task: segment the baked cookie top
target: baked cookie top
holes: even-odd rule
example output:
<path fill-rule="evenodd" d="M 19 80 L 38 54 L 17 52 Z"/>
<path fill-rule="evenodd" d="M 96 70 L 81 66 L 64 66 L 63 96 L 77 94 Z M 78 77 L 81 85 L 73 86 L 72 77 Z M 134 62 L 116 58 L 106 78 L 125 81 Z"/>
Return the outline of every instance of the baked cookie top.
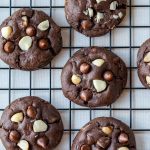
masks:
<path fill-rule="evenodd" d="M 138 55 L 137 61 L 138 71 L 138 75 L 142 83 L 146 88 L 150 88 L 150 39 L 149 39 L 143 43 L 139 50 Z"/>
<path fill-rule="evenodd" d="M 122 21 L 126 14 L 126 10 L 127 0 L 66 0 L 65 7 L 66 17 L 68 21 L 68 22 L 74 29 L 83 34 L 87 36 L 94 37 L 103 35 L 107 33 L 112 29 L 116 27 Z"/>
<path fill-rule="evenodd" d="M 1 118 L 0 127 L 0 137 L 2 141 L 2 142 L 7 150 L 21 150 L 19 149 L 26 150 L 48 150 L 52 149 L 57 146 L 61 139 L 63 134 L 63 126 L 61 118 L 59 113 L 52 105 L 45 101 L 37 97 L 29 96 L 28 97 L 24 97 L 16 100 L 7 107 L 4 111 Z"/>
<path fill-rule="evenodd" d="M 95 47 L 90 47 L 88 48 L 84 48 L 76 52 L 68 61 L 64 67 L 62 71 L 61 77 L 62 87 L 63 92 L 66 97 L 75 103 L 83 106 L 92 107 L 104 106 L 112 104 L 120 95 L 125 87 L 127 80 L 127 69 L 124 62 L 116 55 L 110 51 L 106 50 L 105 48 Z"/>
<path fill-rule="evenodd" d="M 5 20 L 4 21 L 0 26 L 0 58 L 6 63 L 12 67 L 17 69 L 26 70 L 36 70 L 45 66 L 50 63 L 50 62 L 54 56 L 58 54 L 61 49 L 62 45 L 61 29 L 54 22 L 48 15 L 41 11 L 39 11 L 31 9 L 20 9 L 13 14 Z"/>
<path fill-rule="evenodd" d="M 93 120 L 88 123 L 79 131 L 74 140 L 72 146 L 72 150 L 136 150 L 136 144 L 134 135 L 132 131 L 127 125 L 120 121 L 114 118 L 106 117 L 100 117 L 102 118 L 97 118 Z"/>

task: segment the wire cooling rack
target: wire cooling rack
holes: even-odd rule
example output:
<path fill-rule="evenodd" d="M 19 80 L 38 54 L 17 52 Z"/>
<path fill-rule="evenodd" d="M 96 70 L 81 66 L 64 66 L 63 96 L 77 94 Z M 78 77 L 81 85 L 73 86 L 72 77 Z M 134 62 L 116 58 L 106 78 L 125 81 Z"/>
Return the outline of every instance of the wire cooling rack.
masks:
<path fill-rule="evenodd" d="M 40 70 L 32 72 L 26 72 L 13 69 L 8 66 L 1 61 L 0 62 L 0 115 L 7 105 L 11 103 L 15 99 L 24 96 L 32 95 L 39 96 L 54 105 L 59 111 L 62 117 L 65 129 L 64 130 L 64 135 L 61 142 L 55 150 L 70 150 L 71 148 L 72 141 L 76 134 L 82 126 L 95 117 L 104 116 L 112 116 L 121 120 L 128 124 L 133 130 L 135 134 L 137 143 L 137 150 L 150 150 L 150 101 L 149 103 L 150 92 L 142 86 L 137 76 L 136 57 L 139 46 L 147 39 L 150 37 L 150 0 L 129 0 L 127 11 L 127 15 L 123 22 L 117 28 L 106 35 L 98 38 L 88 38 L 78 33 L 72 29 L 66 21 L 64 11 L 64 0 L 4 0 L 6 1 L 0 0 L 0 23 L 7 17 L 20 8 L 24 8 L 28 7 L 44 11 L 54 19 L 57 24 L 61 26 L 63 38 L 63 48 L 60 54 L 56 56 L 50 65 Z M 66 62 L 72 55 L 75 51 L 83 47 L 87 47 L 88 46 L 101 46 L 109 49 L 121 57 L 125 62 L 128 68 L 128 83 L 121 97 L 113 104 L 109 107 L 95 108 L 91 109 L 79 106 L 70 102 L 63 96 L 61 88 L 60 79 L 61 70 Z M 0 142 L 0 150 L 4 150 L 4 148 Z"/>

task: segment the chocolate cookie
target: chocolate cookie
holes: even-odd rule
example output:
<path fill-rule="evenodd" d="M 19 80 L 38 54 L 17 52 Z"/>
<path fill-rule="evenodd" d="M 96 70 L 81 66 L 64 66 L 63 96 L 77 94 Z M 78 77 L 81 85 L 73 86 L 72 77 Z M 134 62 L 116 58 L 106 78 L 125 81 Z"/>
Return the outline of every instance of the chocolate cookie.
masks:
<path fill-rule="evenodd" d="M 12 16 L 8 17 L 0 26 L 0 58 L 6 63 L 12 67 L 17 69 L 26 70 L 36 70 L 45 66 L 50 63 L 50 62 L 54 56 L 58 54 L 61 49 L 62 45 L 61 29 L 54 22 L 49 16 L 44 13 L 45 12 L 29 9 L 19 9 L 21 10 L 15 12 Z"/>
<path fill-rule="evenodd" d="M 149 39 L 144 43 L 143 43 L 139 50 L 138 55 L 137 61 L 138 71 L 138 75 L 142 83 L 146 88 L 150 88 L 150 39 Z"/>
<path fill-rule="evenodd" d="M 63 133 L 63 126 L 62 121 L 60 115 L 56 109 L 51 105 L 47 102 L 37 97 L 32 97 L 31 96 L 27 97 L 21 98 L 15 101 L 9 106 L 5 109 L 3 113 L 1 118 L 0 129 L 0 135 L 2 142 L 7 150 L 21 150 L 19 149 L 26 150 L 48 150 L 52 149 L 58 145 L 62 137 Z"/>
<path fill-rule="evenodd" d="M 107 33 L 112 29 L 116 27 L 122 21 L 126 14 L 126 10 L 127 0 L 66 0 L 65 7 L 66 17 L 68 21 L 68 22 L 74 29 L 87 36 L 94 37 L 103 35 Z"/>
<path fill-rule="evenodd" d="M 113 103 L 120 95 L 125 87 L 127 80 L 127 69 L 123 61 L 116 55 L 110 51 L 107 50 L 103 48 L 95 47 L 89 47 L 91 48 L 86 48 L 82 49 L 74 54 L 66 64 L 63 69 L 62 74 L 62 89 L 65 96 L 77 104 L 84 106 L 93 107 L 109 105 Z"/>
<path fill-rule="evenodd" d="M 97 118 L 91 121 L 82 128 L 78 133 L 73 142 L 72 149 L 73 150 L 136 150 L 136 144 L 134 135 L 131 129 L 126 125 L 122 122 L 114 118 L 111 118 L 104 117 L 100 118 Z"/>

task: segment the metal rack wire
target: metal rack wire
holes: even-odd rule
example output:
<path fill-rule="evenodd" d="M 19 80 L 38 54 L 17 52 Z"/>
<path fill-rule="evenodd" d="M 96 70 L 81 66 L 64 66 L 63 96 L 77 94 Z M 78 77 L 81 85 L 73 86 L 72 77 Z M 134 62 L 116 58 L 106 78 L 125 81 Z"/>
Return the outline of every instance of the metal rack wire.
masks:
<path fill-rule="evenodd" d="M 89 113 L 90 120 L 93 119 L 92 116 L 92 112 L 95 110 L 109 110 L 110 117 L 111 115 L 112 117 L 112 112 L 116 110 L 121 111 L 119 110 L 129 111 L 130 113 L 129 118 L 130 116 L 130 127 L 132 128 L 132 120 L 133 116 L 132 115 L 133 111 L 141 111 L 139 110 L 146 111 L 150 111 L 150 108 L 133 108 L 132 105 L 132 98 L 133 90 L 142 90 L 146 88 L 142 87 L 133 87 L 132 82 L 132 71 L 137 69 L 137 67 L 133 67 L 132 64 L 132 49 L 137 48 L 139 48 L 139 46 L 132 46 L 132 29 L 135 28 L 150 28 L 150 26 L 133 26 L 132 23 L 132 8 L 134 7 L 138 8 L 139 7 L 148 8 L 146 7 L 150 8 L 150 5 L 132 5 L 132 0 L 129 0 L 128 9 L 129 7 L 129 25 L 127 26 L 119 26 L 116 28 L 125 28 L 129 29 L 129 42 L 130 40 L 129 46 L 112 46 L 112 32 L 109 33 L 109 36 L 110 44 L 107 48 L 111 50 L 113 49 L 128 48 L 130 53 L 129 61 L 129 65 L 130 64 L 128 68 L 129 72 L 129 83 L 130 81 L 129 87 L 125 88 L 125 89 L 129 90 L 130 98 L 130 104 L 129 108 L 114 108 L 110 106 L 111 107 L 105 108 L 90 108 L 92 109 L 86 108 L 72 108 L 71 101 L 69 104 L 69 108 L 58 108 L 58 110 L 68 110 L 69 112 L 69 127 L 70 128 L 63 130 L 69 134 L 69 145 L 68 150 L 72 149 L 71 148 L 72 140 L 72 133 L 76 131 L 79 131 L 79 129 L 72 128 L 72 122 L 71 124 L 72 116 L 72 111 L 83 110 L 87 110 L 91 113 Z M 8 90 L 9 92 L 9 105 L 11 102 L 11 92 L 14 90 L 21 91 L 19 90 L 24 90 L 29 91 L 29 94 L 32 95 L 32 91 L 37 90 L 49 90 L 49 101 L 51 104 L 52 98 L 52 91 L 56 91 L 55 90 L 59 91 L 62 89 L 60 88 L 52 88 L 51 84 L 49 86 L 49 88 L 32 88 L 32 72 L 30 72 L 29 81 L 29 88 L 12 88 L 11 85 L 11 75 L 13 68 L 0 68 L 1 69 L 10 71 L 9 72 L 9 88 L 0 88 L 0 91 Z M 65 48 L 69 49 L 69 55 L 71 58 L 72 54 L 72 50 L 75 49 L 79 49 L 83 47 L 78 47 L 72 46 L 72 33 L 73 29 L 69 26 L 62 26 L 62 29 L 67 29 L 69 32 L 69 46 L 65 47 L 66 46 L 62 47 Z M 30 1 L 30 8 L 41 8 L 39 9 L 45 8 L 49 8 L 50 10 L 50 16 L 53 16 L 52 11 L 54 9 L 62 9 L 65 7 L 63 6 L 53 6 L 52 3 L 53 0 L 49 0 L 49 6 L 33 6 L 32 4 L 32 0 L 28 0 Z M 0 5 L 0 9 L 3 8 L 9 8 L 9 13 L 11 16 L 12 12 L 12 8 L 23 8 L 20 6 L 12 6 L 12 1 L 14 0 L 9 0 L 9 6 L 1 6 L 1 3 Z M 57 69 L 61 70 L 63 68 L 61 67 L 52 67 L 50 63 L 50 67 L 48 68 L 42 68 L 48 70 L 49 70 L 49 82 L 51 83 L 52 79 L 51 74 L 53 69 Z M 150 131 L 150 128 L 146 129 L 133 129 L 136 132 Z M 89 46 L 92 46 L 92 38 L 89 38 Z M 5 109 L 0 109 L 0 111 L 3 111 Z"/>

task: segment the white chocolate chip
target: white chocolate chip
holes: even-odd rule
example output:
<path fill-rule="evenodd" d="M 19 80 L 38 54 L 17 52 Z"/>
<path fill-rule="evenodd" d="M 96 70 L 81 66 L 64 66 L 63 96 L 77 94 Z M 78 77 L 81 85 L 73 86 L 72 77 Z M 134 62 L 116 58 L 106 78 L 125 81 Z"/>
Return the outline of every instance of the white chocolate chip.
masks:
<path fill-rule="evenodd" d="M 89 8 L 85 11 L 82 12 L 87 16 L 89 15 L 90 18 L 93 17 L 94 13 L 92 8 Z"/>
<path fill-rule="evenodd" d="M 26 15 L 26 12 L 24 11 L 23 10 L 21 14 L 24 16 Z"/>
<path fill-rule="evenodd" d="M 87 17 L 88 13 L 88 10 L 84 11 L 83 12 Z"/>
<path fill-rule="evenodd" d="M 117 6 L 118 6 L 118 2 L 117 1 L 113 1 L 110 5 L 110 10 L 116 10 Z"/>
<path fill-rule="evenodd" d="M 122 18 L 123 17 L 123 13 L 121 12 L 118 13 L 119 18 Z"/>
<path fill-rule="evenodd" d="M 32 45 L 32 38 L 30 36 L 26 36 L 22 38 L 19 42 L 19 47 L 22 48 L 20 49 L 25 51 L 29 50 L 29 49 Z"/>
<path fill-rule="evenodd" d="M 125 147 L 121 147 L 116 150 L 129 150 L 129 148 Z"/>
<path fill-rule="evenodd" d="M 25 140 L 20 140 L 18 144 L 16 145 L 22 150 L 29 150 L 29 143 Z"/>
<path fill-rule="evenodd" d="M 150 84 L 150 76 L 146 76 L 146 81 L 149 86 Z"/>
<path fill-rule="evenodd" d="M 46 131 L 48 127 L 46 123 L 41 120 L 36 120 L 33 125 L 33 128 L 34 132 L 45 132 Z"/>
<path fill-rule="evenodd" d="M 49 22 L 50 21 L 46 20 L 42 22 L 38 25 L 38 27 L 37 28 L 42 31 L 45 31 L 49 28 L 50 24 L 49 26 Z"/>
<path fill-rule="evenodd" d="M 96 0 L 97 3 L 99 3 L 103 1 L 107 1 L 105 0 Z"/>
<path fill-rule="evenodd" d="M 102 130 L 105 134 L 110 135 L 112 132 L 112 127 L 102 127 Z"/>
<path fill-rule="evenodd" d="M 14 122 L 18 123 L 23 121 L 23 114 L 24 113 L 20 112 L 15 114 L 11 117 L 11 121 Z"/>
<path fill-rule="evenodd" d="M 117 15 L 113 15 L 113 17 L 114 19 L 118 19 L 120 17 Z"/>
<path fill-rule="evenodd" d="M 80 84 L 81 80 L 80 76 L 78 75 L 73 75 L 71 78 L 72 83 L 76 85 Z"/>
<path fill-rule="evenodd" d="M 101 92 L 105 90 L 107 86 L 106 82 L 102 80 L 93 80 L 93 84 L 97 92 Z"/>
<path fill-rule="evenodd" d="M 150 62 L 150 52 L 148 52 L 144 58 L 144 62 L 146 63 Z"/>
<path fill-rule="evenodd" d="M 5 26 L 7 27 L 3 27 L 1 30 L 2 36 L 6 39 L 8 39 L 11 34 L 13 31 L 12 27 L 10 26 Z"/>
<path fill-rule="evenodd" d="M 22 19 L 23 22 L 22 23 L 24 27 L 27 27 L 28 25 L 28 20 L 27 16 L 23 16 Z"/>
<path fill-rule="evenodd" d="M 104 63 L 105 61 L 102 59 L 97 59 L 93 61 L 92 60 L 92 64 L 93 64 L 98 67 L 101 67 Z"/>
<path fill-rule="evenodd" d="M 99 23 L 101 19 L 105 18 L 104 17 L 104 13 L 102 13 L 98 12 L 96 18 L 96 22 Z"/>
<path fill-rule="evenodd" d="M 94 13 L 92 8 L 88 8 L 88 13 L 91 19 L 92 16 L 93 18 Z"/>

